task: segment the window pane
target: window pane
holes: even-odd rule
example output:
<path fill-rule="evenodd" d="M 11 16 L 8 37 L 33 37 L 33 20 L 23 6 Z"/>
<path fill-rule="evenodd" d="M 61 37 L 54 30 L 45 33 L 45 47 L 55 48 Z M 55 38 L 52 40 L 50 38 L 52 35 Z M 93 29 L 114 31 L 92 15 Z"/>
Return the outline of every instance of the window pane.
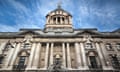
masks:
<path fill-rule="evenodd" d="M 111 44 L 107 43 L 109 44 L 106 44 L 106 49 L 109 50 L 113 50 Z"/>
<path fill-rule="evenodd" d="M 24 65 L 25 61 L 25 58 L 27 57 L 21 56 L 19 60 L 19 65 Z"/>
<path fill-rule="evenodd" d="M 120 43 L 117 43 L 116 46 L 117 49 L 120 50 Z"/>
<path fill-rule="evenodd" d="M 24 47 L 22 48 L 29 48 L 29 44 L 24 44 Z"/>
<path fill-rule="evenodd" d="M 87 49 L 93 48 L 91 43 L 86 43 L 85 46 L 86 50 Z"/>
<path fill-rule="evenodd" d="M 91 56 L 89 57 L 90 59 L 90 63 L 92 68 L 97 68 L 97 64 L 95 56 Z"/>

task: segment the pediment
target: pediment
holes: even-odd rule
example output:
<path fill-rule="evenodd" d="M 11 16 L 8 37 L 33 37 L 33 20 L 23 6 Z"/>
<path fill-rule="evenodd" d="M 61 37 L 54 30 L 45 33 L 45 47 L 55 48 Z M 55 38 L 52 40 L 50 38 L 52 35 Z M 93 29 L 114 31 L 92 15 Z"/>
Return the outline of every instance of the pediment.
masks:
<path fill-rule="evenodd" d="M 80 32 L 79 32 L 75 35 L 87 35 L 85 34 L 90 35 L 101 35 L 101 33 L 94 31 L 85 30 Z"/>
<path fill-rule="evenodd" d="M 28 35 L 26 34 L 33 35 L 40 35 L 40 34 L 34 31 L 24 31 L 22 32 L 21 32 L 17 35 Z"/>

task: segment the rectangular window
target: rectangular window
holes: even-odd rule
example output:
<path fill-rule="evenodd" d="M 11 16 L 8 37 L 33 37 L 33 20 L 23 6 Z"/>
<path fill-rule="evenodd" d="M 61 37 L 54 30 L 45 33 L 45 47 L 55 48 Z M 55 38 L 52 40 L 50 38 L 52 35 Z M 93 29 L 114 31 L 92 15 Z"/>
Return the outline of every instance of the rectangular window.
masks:
<path fill-rule="evenodd" d="M 106 44 L 106 49 L 109 50 L 113 50 L 112 45 L 109 43 Z"/>
<path fill-rule="evenodd" d="M 120 43 L 117 43 L 116 46 L 117 49 L 120 50 Z"/>
<path fill-rule="evenodd" d="M 21 56 L 19 60 L 19 65 L 22 65 L 23 66 L 25 62 L 26 57 L 25 56 Z"/>
<path fill-rule="evenodd" d="M 0 64 L 2 64 L 3 58 L 1 55 L 0 60 Z"/>
<path fill-rule="evenodd" d="M 97 68 L 97 66 L 96 57 L 94 56 L 89 56 L 91 66 L 90 64 L 90 68 Z"/>
<path fill-rule="evenodd" d="M 90 43 L 86 43 L 85 46 L 86 49 L 89 49 L 93 48 L 92 44 Z"/>
<path fill-rule="evenodd" d="M 120 63 L 116 55 L 113 55 L 112 58 L 112 63 L 113 67 L 119 69 L 120 67 Z"/>
<path fill-rule="evenodd" d="M 26 49 L 29 48 L 30 44 L 24 44 L 24 47 L 22 47 Z"/>

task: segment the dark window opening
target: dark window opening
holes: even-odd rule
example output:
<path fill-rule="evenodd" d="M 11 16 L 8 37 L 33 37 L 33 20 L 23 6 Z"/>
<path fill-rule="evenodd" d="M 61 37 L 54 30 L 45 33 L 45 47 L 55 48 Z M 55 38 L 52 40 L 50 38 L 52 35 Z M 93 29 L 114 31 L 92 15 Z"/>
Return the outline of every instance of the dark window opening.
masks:
<path fill-rule="evenodd" d="M 62 21 L 64 21 L 64 18 L 62 18 Z"/>
<path fill-rule="evenodd" d="M 0 64 L 2 64 L 3 58 L 3 56 L 1 56 L 0 59 Z"/>
<path fill-rule="evenodd" d="M 91 66 L 90 64 L 90 68 L 97 68 L 97 64 L 96 57 L 94 56 L 89 56 Z"/>
<path fill-rule="evenodd" d="M 60 23 L 60 17 L 58 17 L 58 23 Z"/>
<path fill-rule="evenodd" d="M 118 58 L 116 56 L 112 56 L 112 64 L 114 68 L 120 68 L 120 64 Z"/>
<path fill-rule="evenodd" d="M 25 56 L 21 56 L 19 60 L 19 63 L 17 63 L 21 66 L 22 66 L 26 63 L 25 62 L 26 57 Z"/>
<path fill-rule="evenodd" d="M 56 18 L 54 16 L 53 20 L 54 24 L 56 22 Z"/>

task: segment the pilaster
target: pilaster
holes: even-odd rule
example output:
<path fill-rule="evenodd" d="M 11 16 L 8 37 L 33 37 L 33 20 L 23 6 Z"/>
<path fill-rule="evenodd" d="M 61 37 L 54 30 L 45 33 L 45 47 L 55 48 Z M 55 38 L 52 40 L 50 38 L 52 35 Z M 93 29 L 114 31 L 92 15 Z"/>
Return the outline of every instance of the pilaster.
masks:
<path fill-rule="evenodd" d="M 67 43 L 67 65 L 68 69 L 71 69 L 71 63 L 70 50 L 69 43 Z"/>
<path fill-rule="evenodd" d="M 32 47 L 30 53 L 29 59 L 28 66 L 27 68 L 31 68 L 33 63 L 33 61 L 35 54 L 36 43 L 33 42 Z"/>
<path fill-rule="evenodd" d="M 48 65 L 48 59 L 49 47 L 49 43 L 45 44 L 47 45 L 46 48 L 45 59 L 45 65 L 44 69 L 47 69 Z"/>
<path fill-rule="evenodd" d="M 83 69 L 88 69 L 87 61 L 86 56 L 85 49 L 83 43 L 82 42 L 80 43 L 82 56 L 83 65 Z"/>
<path fill-rule="evenodd" d="M 65 49 L 65 43 L 62 43 L 62 47 L 63 57 L 63 66 L 66 67 L 66 55 L 65 52 L 66 54 Z"/>
<path fill-rule="evenodd" d="M 80 52 L 80 48 L 78 43 L 76 41 L 75 46 L 76 58 L 77 63 L 75 64 L 77 64 L 77 68 L 80 69 L 82 65 L 81 64 Z"/>
<path fill-rule="evenodd" d="M 33 62 L 33 64 L 32 68 L 36 68 L 35 69 L 38 67 L 40 54 L 41 47 L 41 43 L 37 43 L 37 48 L 36 46 L 35 54 Z"/>

